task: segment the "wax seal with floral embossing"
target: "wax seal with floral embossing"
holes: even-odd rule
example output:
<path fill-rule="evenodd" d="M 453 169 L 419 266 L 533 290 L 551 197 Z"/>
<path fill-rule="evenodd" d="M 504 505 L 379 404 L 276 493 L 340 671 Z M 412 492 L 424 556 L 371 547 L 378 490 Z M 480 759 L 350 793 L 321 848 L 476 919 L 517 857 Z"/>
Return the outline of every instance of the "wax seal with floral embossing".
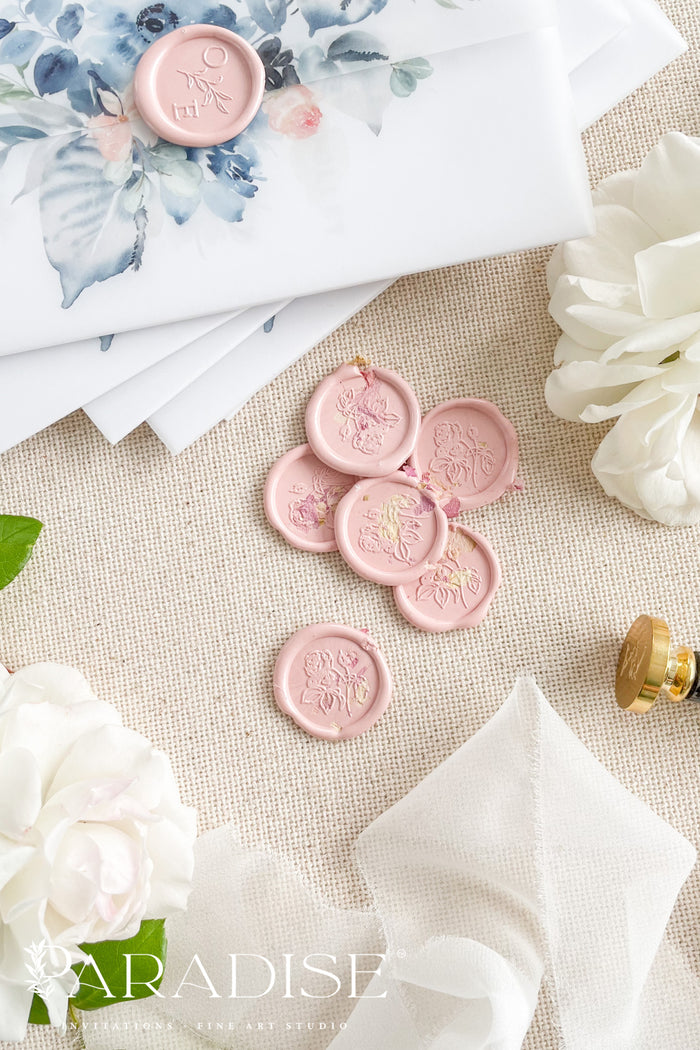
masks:
<path fill-rule="evenodd" d="M 365 479 L 355 484 L 338 505 L 335 518 L 336 543 L 343 558 L 360 576 L 378 583 L 394 586 L 413 581 L 423 574 L 428 564 L 437 562 L 444 548 L 448 530 L 447 517 L 432 495 L 401 471 L 386 477 Z"/>
<path fill-rule="evenodd" d="M 501 581 L 500 565 L 490 544 L 483 536 L 461 524 L 450 523 L 446 546 L 437 563 L 429 565 L 419 579 L 395 588 L 394 593 L 398 608 L 407 619 L 418 628 L 435 633 L 476 626 L 484 619 Z"/>
<path fill-rule="evenodd" d="M 329 740 L 349 739 L 365 732 L 381 717 L 390 702 L 392 689 L 392 679 L 386 660 L 366 631 L 333 623 L 310 625 L 294 634 L 283 647 L 276 662 L 273 681 L 275 699 L 280 708 L 309 734 Z"/>
<path fill-rule="evenodd" d="M 444 402 L 427 413 L 421 424 L 417 442 L 410 461 L 418 476 L 428 483 L 444 506 L 458 501 L 460 512 L 493 503 L 515 482 L 518 463 L 518 440 L 514 428 L 493 403 L 481 399 L 465 398 Z"/>
<path fill-rule="evenodd" d="M 309 445 L 305 444 L 293 449 L 278 460 L 269 472 L 264 491 L 264 509 L 270 522 L 294 547 L 315 552 L 337 551 L 334 527 L 334 517 L 337 504 L 358 479 L 337 471 L 323 463 L 316 457 Z"/>
<path fill-rule="evenodd" d="M 339 471 L 363 477 L 381 477 L 397 471 L 412 453 L 420 425 L 420 407 L 414 391 L 403 378 L 391 370 L 375 368 L 363 362 L 343 365 L 319 384 L 308 403 L 306 413 L 306 430 L 309 443 L 319 459 Z"/>

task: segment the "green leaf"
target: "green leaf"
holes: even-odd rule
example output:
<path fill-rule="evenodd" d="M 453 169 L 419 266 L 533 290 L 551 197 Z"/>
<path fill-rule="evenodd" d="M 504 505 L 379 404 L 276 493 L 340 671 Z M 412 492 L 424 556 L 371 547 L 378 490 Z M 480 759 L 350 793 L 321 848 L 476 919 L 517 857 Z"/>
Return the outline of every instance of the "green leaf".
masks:
<path fill-rule="evenodd" d="M 397 67 L 393 67 L 390 79 L 390 87 L 393 94 L 398 97 L 408 97 L 414 92 L 417 86 L 417 81 L 412 72 Z"/>
<path fill-rule="evenodd" d="M 417 79 L 425 79 L 431 76 L 434 71 L 432 66 L 428 60 L 424 58 L 417 57 L 412 59 L 402 61 L 395 64 L 393 68 L 399 68 L 408 71 Z"/>
<path fill-rule="evenodd" d="M 453 0 L 436 0 L 437 3 L 444 8 L 451 9 L 461 10 L 458 4 L 454 3 Z"/>
<path fill-rule="evenodd" d="M 33 518 L 17 516 L 0 515 L 0 589 L 4 588 L 16 577 L 26 564 L 30 557 L 37 539 L 42 528 L 42 523 Z"/>
<path fill-rule="evenodd" d="M 71 998 L 70 1003 L 73 1008 L 84 1011 L 90 1011 L 127 1001 L 147 998 L 154 994 L 149 985 L 158 990 L 162 981 L 162 975 L 156 978 L 159 969 L 164 969 L 167 950 L 167 939 L 165 931 L 165 920 L 144 920 L 136 936 L 127 940 L 111 941 L 80 945 L 81 950 L 94 961 L 94 966 L 90 962 L 76 964 L 73 969 L 80 979 L 80 987 L 75 997 Z M 39 997 L 35 996 L 29 1018 L 32 1024 L 48 1024 L 49 1020 L 45 1005 Z M 131 955 L 131 993 L 127 998 L 127 955 Z M 111 996 L 105 989 L 105 983 Z"/>
<path fill-rule="evenodd" d="M 16 101 L 24 101 L 34 97 L 33 93 L 28 89 L 14 84 L 10 81 L 0 77 L 0 104 L 9 104 Z"/>
<path fill-rule="evenodd" d="M 35 995 L 33 999 L 31 1008 L 28 1020 L 30 1024 L 48 1025 L 50 1022 L 47 1008 L 43 1000 Z"/>

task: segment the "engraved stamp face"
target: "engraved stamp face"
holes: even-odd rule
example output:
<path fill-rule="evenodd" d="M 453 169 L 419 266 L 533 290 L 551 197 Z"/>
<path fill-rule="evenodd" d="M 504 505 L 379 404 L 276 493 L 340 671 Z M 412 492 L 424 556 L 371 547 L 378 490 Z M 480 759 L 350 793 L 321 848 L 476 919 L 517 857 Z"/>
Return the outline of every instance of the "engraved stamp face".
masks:
<path fill-rule="evenodd" d="M 631 681 L 635 681 L 638 677 L 647 656 L 648 646 L 642 644 L 636 640 L 629 640 L 625 645 L 621 657 L 619 671 L 620 676 L 625 677 Z"/>

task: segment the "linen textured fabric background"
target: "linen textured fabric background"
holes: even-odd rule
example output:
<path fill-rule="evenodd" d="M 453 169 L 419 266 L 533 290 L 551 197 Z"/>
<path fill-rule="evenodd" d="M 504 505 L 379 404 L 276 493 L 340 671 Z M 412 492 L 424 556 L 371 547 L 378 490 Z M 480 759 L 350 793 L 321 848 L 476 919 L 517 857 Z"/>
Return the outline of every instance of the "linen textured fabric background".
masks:
<path fill-rule="evenodd" d="M 532 673 L 557 711 L 594 754 L 626 786 L 700 848 L 700 712 L 692 705 L 660 704 L 646 719 L 625 714 L 614 705 L 613 682 L 619 646 L 630 623 L 641 611 L 668 617 L 675 641 L 700 645 L 700 529 L 672 530 L 641 520 L 605 496 L 590 472 L 590 460 L 606 428 L 566 423 L 550 415 L 542 394 L 558 332 L 547 313 L 545 266 L 550 251 L 539 250 L 405 278 L 257 395 L 240 414 L 173 460 L 146 426 L 113 449 L 81 413 L 76 414 L 0 458 L 2 511 L 37 516 L 46 524 L 33 559 L 19 579 L 0 595 L 1 660 L 12 669 L 45 659 L 80 667 L 100 697 L 118 705 L 127 723 L 171 755 L 185 801 L 198 807 L 202 832 L 233 819 L 248 846 L 262 845 L 287 857 L 310 882 L 340 906 L 369 904 L 351 857 L 360 831 L 453 752 L 500 708 L 518 673 Z M 357 353 L 399 371 L 412 384 L 425 411 L 448 397 L 474 396 L 492 399 L 513 422 L 519 434 L 524 490 L 462 518 L 488 537 L 502 560 L 504 580 L 487 620 L 475 630 L 437 636 L 418 632 L 397 613 L 391 591 L 358 578 L 336 554 L 314 555 L 293 549 L 267 524 L 261 504 L 264 478 L 277 457 L 304 440 L 304 406 L 320 378 Z M 353 741 L 331 744 L 308 737 L 276 709 L 271 682 L 275 656 L 289 635 L 309 622 L 331 620 L 369 628 L 394 670 L 395 689 L 392 707 L 372 731 Z M 661 5 L 688 41 L 691 51 L 604 118 L 585 137 L 592 182 L 637 164 L 669 129 L 700 135 L 700 9 L 695 0 L 663 0 Z M 670 933 L 700 975 L 700 871 L 694 872 L 681 894 Z M 543 994 L 526 1050 L 558 1048 L 555 1010 Z M 35 1027 L 24 1045 L 39 1050 L 70 1045 L 70 1038 Z M 423 207 L 439 191 L 439 171 L 423 171 Z"/>

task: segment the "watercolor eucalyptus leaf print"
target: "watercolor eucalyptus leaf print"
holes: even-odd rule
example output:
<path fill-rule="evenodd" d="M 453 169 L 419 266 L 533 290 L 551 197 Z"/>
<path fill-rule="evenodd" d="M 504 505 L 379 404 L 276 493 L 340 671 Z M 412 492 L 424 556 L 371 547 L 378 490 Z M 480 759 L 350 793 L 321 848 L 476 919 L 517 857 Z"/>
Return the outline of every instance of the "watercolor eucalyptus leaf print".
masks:
<path fill-rule="evenodd" d="M 389 57 L 387 49 L 383 48 L 381 42 L 366 32 L 356 31 L 350 31 L 343 34 L 329 45 L 327 56 L 331 61 L 341 61 L 353 63 L 358 62 L 387 61 Z"/>
<path fill-rule="evenodd" d="M 93 140 L 83 137 L 62 147 L 56 155 L 55 162 L 45 175 L 40 194 L 40 207 L 46 252 L 50 262 L 59 273 L 64 296 L 63 307 L 69 307 L 85 288 L 121 273 L 132 266 L 137 270 L 140 260 L 140 234 L 136 211 L 129 211 L 125 206 L 126 188 L 106 181 L 103 172 L 104 161 L 98 146 Z"/>
<path fill-rule="evenodd" d="M 225 223 L 242 223 L 264 182 L 265 157 L 277 154 L 279 136 L 302 141 L 323 131 L 327 109 L 349 115 L 379 135 L 385 110 L 397 99 L 413 94 L 420 80 L 433 73 L 430 64 L 422 57 L 391 64 L 391 48 L 364 27 L 351 29 L 385 8 L 392 0 L 241 0 L 231 6 L 208 0 L 172 0 L 144 5 L 143 0 L 9 0 L 0 0 L 0 169 L 16 149 L 24 167 L 23 184 L 8 204 L 36 194 L 46 256 L 60 277 L 64 308 L 69 308 L 87 288 L 138 268 L 147 245 L 150 210 L 157 209 L 155 227 L 168 220 L 182 227 L 204 210 Z M 266 93 L 262 108 L 251 125 L 234 140 L 206 149 L 177 147 L 158 138 L 143 122 L 133 103 L 131 87 L 136 65 L 149 46 L 180 27 L 197 23 L 218 25 L 243 37 L 255 48 L 265 68 Z M 321 48 L 312 38 L 317 30 L 337 28 L 338 34 Z M 342 73 L 362 71 L 361 87 Z"/>
<path fill-rule="evenodd" d="M 266 33 L 279 33 L 287 18 L 287 5 L 286 0 L 248 0 L 248 6 L 250 14 L 261 30 Z"/>
<path fill-rule="evenodd" d="M 320 29 L 353 24 L 360 22 L 369 16 L 382 10 L 387 4 L 389 0 L 299 0 L 299 8 L 309 27 L 311 36 Z"/>
<path fill-rule="evenodd" d="M 61 39 L 68 43 L 73 40 L 81 29 L 84 23 L 84 7 L 80 4 L 73 3 L 66 6 L 61 16 L 57 18 L 56 25 L 56 29 Z"/>

